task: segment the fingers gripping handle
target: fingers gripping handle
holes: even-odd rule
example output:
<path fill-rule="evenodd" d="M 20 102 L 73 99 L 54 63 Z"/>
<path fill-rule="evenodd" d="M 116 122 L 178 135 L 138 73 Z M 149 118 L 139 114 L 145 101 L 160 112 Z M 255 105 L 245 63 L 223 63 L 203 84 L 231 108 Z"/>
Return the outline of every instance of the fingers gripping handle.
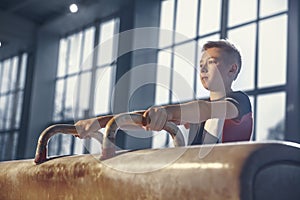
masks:
<path fill-rule="evenodd" d="M 77 132 L 76 128 L 74 125 L 62 124 L 56 124 L 58 125 L 53 125 L 44 130 L 39 137 L 37 146 L 35 158 L 34 162 L 37 164 L 39 164 L 46 161 L 47 159 L 47 147 L 49 139 L 53 136 L 58 133 L 70 134 L 75 136 L 79 136 Z"/>
<path fill-rule="evenodd" d="M 118 115 L 114 117 L 107 123 L 105 132 L 103 137 L 102 154 L 101 158 L 99 159 L 104 160 L 113 157 L 115 154 L 115 139 L 117 130 L 123 126 L 131 125 L 144 126 L 147 124 L 147 119 L 142 116 L 141 114 L 132 113 L 130 114 L 124 114 Z M 172 136 L 175 148 L 176 147 L 185 145 L 184 138 L 180 130 L 177 126 L 177 125 L 171 122 L 167 122 L 164 127 L 163 129 L 167 131 Z"/>
<path fill-rule="evenodd" d="M 147 119 L 142 116 L 142 114 L 122 114 L 114 117 L 107 123 L 105 133 L 103 137 L 103 143 L 102 147 L 103 149 L 101 159 L 105 159 L 113 157 L 115 154 L 115 138 L 117 129 L 123 126 L 128 125 L 142 126 L 148 124 Z M 51 137 L 59 133 L 69 134 L 78 137 L 79 135 L 76 130 L 76 126 L 72 125 L 64 124 L 56 124 L 58 125 L 53 125 L 44 130 L 39 137 L 36 152 L 34 163 L 39 164 L 47 161 L 47 148 L 48 142 Z M 163 129 L 167 131 L 172 136 L 175 147 L 180 146 L 185 146 L 184 138 L 179 128 L 175 124 L 171 122 L 167 122 Z"/>

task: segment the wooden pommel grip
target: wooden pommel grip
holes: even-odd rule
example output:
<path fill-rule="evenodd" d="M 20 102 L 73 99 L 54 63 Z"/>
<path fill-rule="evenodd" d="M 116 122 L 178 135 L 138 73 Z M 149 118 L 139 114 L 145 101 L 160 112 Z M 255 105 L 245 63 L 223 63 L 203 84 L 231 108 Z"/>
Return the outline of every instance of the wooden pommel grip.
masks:
<path fill-rule="evenodd" d="M 78 136 L 78 134 L 75 126 L 74 125 L 64 124 L 56 124 L 58 125 L 53 125 L 47 128 L 43 131 L 39 137 L 37 146 L 36 153 L 34 161 L 37 164 L 39 164 L 46 161 L 47 159 L 47 150 L 48 142 L 50 138 L 58 133 L 70 134 L 76 136 Z"/>
<path fill-rule="evenodd" d="M 142 126 L 146 124 L 145 118 L 140 114 L 135 113 L 131 113 L 127 114 L 128 113 L 124 114 L 117 115 L 110 120 L 107 124 L 105 130 L 104 137 L 103 135 L 102 155 L 100 159 L 103 160 L 113 157 L 115 154 L 115 139 L 117 130 L 123 126 L 131 125 Z M 166 123 L 163 129 L 165 130 L 172 136 L 175 148 L 176 147 L 181 146 L 185 146 L 184 138 L 180 130 L 176 124 L 172 122 L 166 122 Z"/>

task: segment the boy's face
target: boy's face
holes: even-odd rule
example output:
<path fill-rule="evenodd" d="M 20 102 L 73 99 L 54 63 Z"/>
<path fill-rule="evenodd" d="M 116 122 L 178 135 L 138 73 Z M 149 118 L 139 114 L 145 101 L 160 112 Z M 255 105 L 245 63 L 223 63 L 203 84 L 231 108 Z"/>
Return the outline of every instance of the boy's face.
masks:
<path fill-rule="evenodd" d="M 222 52 L 221 48 L 217 48 L 213 47 L 215 48 L 210 48 L 202 52 L 200 63 L 200 78 L 201 82 L 205 89 L 212 91 L 223 91 L 231 87 L 231 82 L 228 75 L 229 75 L 230 65 L 226 64 L 226 53 Z"/>

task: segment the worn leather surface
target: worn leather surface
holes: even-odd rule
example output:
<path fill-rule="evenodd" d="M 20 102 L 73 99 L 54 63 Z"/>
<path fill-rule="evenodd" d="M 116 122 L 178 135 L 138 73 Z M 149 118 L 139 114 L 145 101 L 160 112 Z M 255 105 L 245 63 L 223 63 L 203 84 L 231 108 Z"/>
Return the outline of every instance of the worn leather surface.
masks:
<path fill-rule="evenodd" d="M 33 160 L 27 160 L 3 162 L 0 163 L 0 186 L 1 190 L 0 197 L 1 200 L 12 199 L 81 199 L 131 199 L 211 199 L 240 199 L 240 175 L 246 159 L 255 151 L 262 147 L 276 145 L 272 143 L 242 142 L 223 144 L 186 147 L 180 147 L 164 149 L 153 149 L 128 152 L 120 154 L 113 158 L 103 161 L 99 161 L 99 155 L 81 155 L 69 156 L 51 159 L 41 164 L 36 165 Z M 284 143 L 280 145 L 288 145 Z"/>

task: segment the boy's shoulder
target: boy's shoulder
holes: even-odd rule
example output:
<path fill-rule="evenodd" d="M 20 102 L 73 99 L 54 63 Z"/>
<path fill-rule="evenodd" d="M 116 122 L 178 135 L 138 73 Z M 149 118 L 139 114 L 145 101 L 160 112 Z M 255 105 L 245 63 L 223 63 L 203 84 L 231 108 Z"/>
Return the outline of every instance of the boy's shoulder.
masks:
<path fill-rule="evenodd" d="M 226 100 L 228 100 L 235 104 L 239 110 L 244 110 L 245 113 L 251 112 L 252 111 L 251 104 L 249 97 L 245 92 L 241 91 L 235 91 L 230 93 L 229 93 L 226 98 Z"/>
<path fill-rule="evenodd" d="M 230 98 L 235 98 L 233 99 L 238 98 L 242 98 L 249 99 L 249 97 L 245 92 L 241 91 L 234 91 L 232 92 L 226 95 L 228 96 L 225 97 Z"/>

